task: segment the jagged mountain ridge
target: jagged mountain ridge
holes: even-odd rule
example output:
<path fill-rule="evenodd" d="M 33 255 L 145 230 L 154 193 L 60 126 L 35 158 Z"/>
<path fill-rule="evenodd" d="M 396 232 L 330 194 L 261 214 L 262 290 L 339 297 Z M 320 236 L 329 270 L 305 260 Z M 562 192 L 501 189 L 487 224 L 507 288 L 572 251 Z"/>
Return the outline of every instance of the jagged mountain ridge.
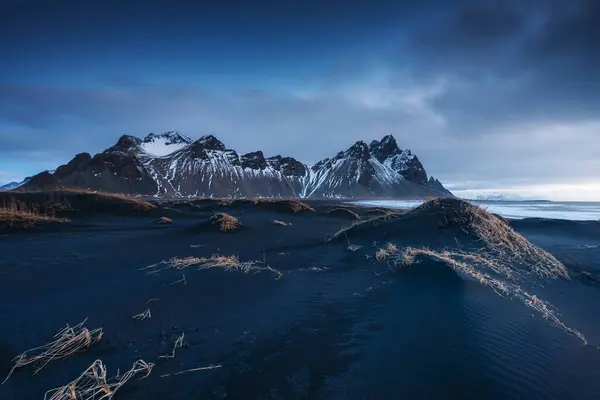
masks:
<path fill-rule="evenodd" d="M 61 185 L 117 192 L 158 196 L 269 197 L 351 198 L 375 198 L 453 196 L 434 178 L 428 179 L 427 174 L 419 159 L 408 150 L 401 150 L 392 135 L 385 136 L 381 141 L 372 141 L 369 145 L 360 141 L 336 155 L 309 166 L 291 157 L 265 157 L 262 151 L 241 154 L 227 147 L 213 135 L 206 135 L 195 141 L 176 131 L 159 134 L 151 134 L 143 139 L 127 135 L 121 136 L 115 145 L 92 157 L 89 153 L 79 153 L 68 163 L 58 168 L 54 175 Z"/>

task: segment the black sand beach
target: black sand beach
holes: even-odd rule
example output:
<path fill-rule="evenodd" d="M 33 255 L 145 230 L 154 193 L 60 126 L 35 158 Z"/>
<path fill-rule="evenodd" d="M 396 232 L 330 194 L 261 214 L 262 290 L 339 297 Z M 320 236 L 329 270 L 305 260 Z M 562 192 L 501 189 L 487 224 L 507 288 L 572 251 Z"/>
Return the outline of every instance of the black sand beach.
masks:
<path fill-rule="evenodd" d="M 507 294 L 455 269 L 438 258 L 416 254 L 414 263 L 401 263 L 405 249 L 476 251 L 483 247 L 465 219 L 456 218 L 464 204 L 457 200 L 437 201 L 424 208 L 401 213 L 365 207 L 340 208 L 339 202 L 311 201 L 304 208 L 293 201 L 271 202 L 199 200 L 182 202 L 162 202 L 157 208 L 114 205 L 103 208 L 86 200 L 70 211 L 54 213 L 71 221 L 24 228 L 4 225 L 0 242 L 0 373 L 8 374 L 17 355 L 53 340 L 53 335 L 68 324 L 73 326 L 83 321 L 89 329 L 103 328 L 103 336 L 98 342 L 65 359 L 51 361 L 35 377 L 31 366 L 20 368 L 0 387 L 0 399 L 41 399 L 47 390 L 70 383 L 98 358 L 106 365 L 108 376 L 122 375 L 139 359 L 155 364 L 147 377 L 145 372 L 132 377 L 115 393 L 115 399 L 279 399 L 514 398 L 597 399 L 600 394 L 600 222 L 577 222 L 530 219 L 506 222 L 529 241 L 552 254 L 564 266 L 568 276 L 545 276 L 532 270 L 528 255 L 507 261 L 517 276 Z M 246 270 L 201 267 L 216 256 L 236 256 L 240 263 L 256 262 Z M 554 307 L 551 316 L 530 307 L 511 291 L 517 287 Z M 224 232 L 212 217 L 221 212 L 237 218 L 242 225 Z M 204 259 L 179 270 L 167 261 L 175 257 Z M 368 221 L 336 236 L 341 227 Z M 150 309 L 150 318 L 132 318 Z M 182 345 L 172 352 L 177 339 L 183 335 Z M 378 251 L 393 243 L 387 256 Z"/>

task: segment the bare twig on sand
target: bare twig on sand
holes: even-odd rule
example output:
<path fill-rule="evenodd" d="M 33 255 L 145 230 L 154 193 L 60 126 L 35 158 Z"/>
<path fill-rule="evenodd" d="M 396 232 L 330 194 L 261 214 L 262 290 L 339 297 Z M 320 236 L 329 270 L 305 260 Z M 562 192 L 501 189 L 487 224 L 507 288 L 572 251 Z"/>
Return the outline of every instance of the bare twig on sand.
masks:
<path fill-rule="evenodd" d="M 55 340 L 45 345 L 28 350 L 13 359 L 14 365 L 6 378 L 2 383 L 3 384 L 8 380 L 16 369 L 32 364 L 36 365 L 33 375 L 35 375 L 51 361 L 66 358 L 80 351 L 90 347 L 101 339 L 103 334 L 102 328 L 91 330 L 84 326 L 87 319 L 77 325 L 72 327 L 68 325 L 63 329 L 54 335 Z"/>
<path fill-rule="evenodd" d="M 172 352 L 172 353 L 167 355 L 159 356 L 160 359 L 170 359 L 175 357 L 175 353 L 178 348 L 182 348 L 183 347 L 184 333 L 182 333 L 176 340 L 173 347 Z"/>
<path fill-rule="evenodd" d="M 283 221 L 277 220 L 273 220 L 272 223 L 279 226 L 286 227 L 291 225 L 293 224 L 289 223 Z"/>
<path fill-rule="evenodd" d="M 64 386 L 49 390 L 45 395 L 44 400 L 111 400 L 119 388 L 120 388 L 133 377 L 141 373 L 146 373 L 141 379 L 143 379 L 150 375 L 154 364 L 139 360 L 134 363 L 131 369 L 121 376 L 118 373 L 116 377 L 107 378 L 107 374 L 106 367 L 101 360 L 97 360 L 89 367 L 77 378 Z"/>
<path fill-rule="evenodd" d="M 151 313 L 150 309 L 146 309 L 145 311 L 132 317 L 134 319 L 142 320 L 151 318 Z"/>
<path fill-rule="evenodd" d="M 362 248 L 362 246 L 354 244 L 351 244 L 346 234 L 346 238 L 348 243 L 348 250 L 352 252 L 354 252 Z"/>
<path fill-rule="evenodd" d="M 190 372 L 196 372 L 210 370 L 220 368 L 223 366 L 221 365 L 208 365 L 210 366 L 194 368 L 182 371 L 177 372 L 172 374 L 167 374 L 161 375 L 161 378 L 172 376 L 175 376 Z"/>
<path fill-rule="evenodd" d="M 175 284 L 181 283 L 184 285 L 182 286 L 187 286 L 187 281 L 185 275 L 186 274 L 182 274 L 182 278 L 181 279 L 171 283 L 170 282 L 169 286 L 177 285 Z"/>

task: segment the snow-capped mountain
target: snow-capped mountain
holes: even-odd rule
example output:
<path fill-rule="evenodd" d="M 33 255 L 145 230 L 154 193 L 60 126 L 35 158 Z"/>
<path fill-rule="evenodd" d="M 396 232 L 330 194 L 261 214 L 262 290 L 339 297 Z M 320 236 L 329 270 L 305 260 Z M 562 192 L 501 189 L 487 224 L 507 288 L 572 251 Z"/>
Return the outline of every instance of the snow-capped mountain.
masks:
<path fill-rule="evenodd" d="M 310 166 L 306 165 L 291 157 L 277 156 L 266 158 L 262 151 L 240 154 L 226 146 L 213 135 L 204 136 L 195 141 L 175 131 L 159 134 L 151 134 L 143 139 L 127 135 L 122 136 L 115 145 L 92 157 L 89 153 L 78 154 L 69 163 L 58 168 L 54 175 L 61 185 L 83 187 L 92 189 L 159 196 L 270 197 L 350 198 L 452 196 L 438 180 L 428 178 L 422 163 L 408 150 L 400 150 L 393 136 L 389 135 L 368 145 L 360 140 L 348 149 Z"/>

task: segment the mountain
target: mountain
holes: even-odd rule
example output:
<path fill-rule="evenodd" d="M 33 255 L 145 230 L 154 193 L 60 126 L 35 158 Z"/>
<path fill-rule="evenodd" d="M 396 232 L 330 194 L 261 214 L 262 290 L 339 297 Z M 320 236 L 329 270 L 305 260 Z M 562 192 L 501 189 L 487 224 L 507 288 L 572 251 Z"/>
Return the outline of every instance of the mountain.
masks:
<path fill-rule="evenodd" d="M 279 156 L 266 157 L 260 149 L 243 155 L 227 147 L 213 135 L 206 135 L 195 141 L 176 131 L 159 134 L 151 133 L 143 139 L 128 135 L 121 136 L 115 145 L 92 157 L 89 153 L 78 153 L 72 160 L 56 169 L 53 184 L 116 192 L 160 196 L 271 197 L 350 198 L 374 198 L 452 196 L 437 179 L 429 178 L 419 159 L 408 150 L 401 150 L 392 135 L 385 136 L 381 141 L 373 141 L 368 145 L 360 140 L 346 150 L 310 166 L 290 157 Z"/>
<path fill-rule="evenodd" d="M 517 194 L 512 193 L 508 194 L 497 192 L 484 191 L 470 190 L 462 191 L 459 197 L 465 199 L 469 200 L 486 201 L 531 201 L 537 199 L 522 196 Z"/>

